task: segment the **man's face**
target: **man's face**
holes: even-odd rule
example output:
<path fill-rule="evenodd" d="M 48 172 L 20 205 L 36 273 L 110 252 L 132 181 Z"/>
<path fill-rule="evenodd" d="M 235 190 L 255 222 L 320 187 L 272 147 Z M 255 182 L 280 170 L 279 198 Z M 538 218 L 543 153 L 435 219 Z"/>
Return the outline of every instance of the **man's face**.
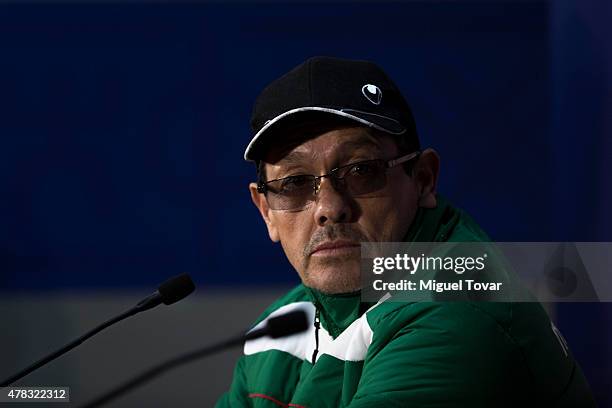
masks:
<path fill-rule="evenodd" d="M 263 194 L 258 193 L 254 182 L 250 187 L 253 200 L 264 218 L 271 239 L 276 242 L 280 241 L 286 255 L 305 285 L 327 293 L 346 293 L 360 289 L 360 241 L 401 241 L 413 220 L 420 202 L 422 186 L 405 172 L 401 165 L 386 170 L 387 183 L 382 189 L 366 195 L 354 197 L 341 189 L 335 189 L 329 177 L 322 178 L 315 200 L 308 203 L 305 208 L 298 210 L 275 210 L 270 208 Z M 300 143 L 299 135 L 295 144 L 287 148 L 270 150 L 264 160 L 267 181 L 297 175 L 320 175 L 329 173 L 334 168 L 361 161 L 376 159 L 390 160 L 400 156 L 395 142 L 390 135 L 374 135 L 365 127 L 342 127 L 323 130 L 314 134 L 303 135 L 307 139 Z"/>

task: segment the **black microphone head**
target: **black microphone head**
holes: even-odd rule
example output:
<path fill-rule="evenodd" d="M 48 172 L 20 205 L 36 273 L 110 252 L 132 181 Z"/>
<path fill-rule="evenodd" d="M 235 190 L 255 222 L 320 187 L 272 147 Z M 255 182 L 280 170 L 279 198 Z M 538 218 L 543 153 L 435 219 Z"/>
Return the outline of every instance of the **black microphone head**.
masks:
<path fill-rule="evenodd" d="M 195 285 L 188 274 L 185 273 L 168 279 L 158 287 L 158 291 L 161 296 L 162 302 L 167 305 L 170 305 L 184 298 L 190 294 L 195 290 Z"/>
<path fill-rule="evenodd" d="M 278 338 L 287 336 L 305 331 L 309 326 L 306 314 L 303 310 L 298 310 L 268 319 L 266 330 L 266 334 L 273 338 Z"/>

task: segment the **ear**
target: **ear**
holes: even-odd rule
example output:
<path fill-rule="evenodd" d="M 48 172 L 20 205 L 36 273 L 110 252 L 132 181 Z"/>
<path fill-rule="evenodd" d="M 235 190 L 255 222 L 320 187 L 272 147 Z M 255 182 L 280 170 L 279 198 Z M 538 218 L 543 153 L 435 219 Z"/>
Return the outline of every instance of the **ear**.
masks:
<path fill-rule="evenodd" d="M 435 196 L 439 172 L 440 160 L 439 156 L 435 150 L 428 148 L 422 152 L 413 170 L 413 175 L 419 194 L 419 199 L 418 203 L 420 207 L 429 208 L 435 208 L 437 205 L 436 194 Z"/>
<path fill-rule="evenodd" d="M 258 209 L 267 227 L 270 239 L 274 242 L 279 242 L 280 240 L 278 230 L 273 219 L 271 216 L 271 212 L 264 194 L 257 192 L 257 183 L 250 183 L 249 188 L 252 200 L 255 205 Z"/>

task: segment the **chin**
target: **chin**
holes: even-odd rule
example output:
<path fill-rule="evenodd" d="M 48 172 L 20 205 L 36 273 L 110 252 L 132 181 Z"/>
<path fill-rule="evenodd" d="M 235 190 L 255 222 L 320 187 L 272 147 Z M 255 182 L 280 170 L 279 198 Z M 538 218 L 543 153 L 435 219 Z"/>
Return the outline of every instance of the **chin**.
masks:
<path fill-rule="evenodd" d="M 361 290 L 361 279 L 359 267 L 347 267 L 346 263 L 344 268 L 336 266 L 319 269 L 308 274 L 303 280 L 305 285 L 327 294 L 338 294 L 355 292 Z"/>

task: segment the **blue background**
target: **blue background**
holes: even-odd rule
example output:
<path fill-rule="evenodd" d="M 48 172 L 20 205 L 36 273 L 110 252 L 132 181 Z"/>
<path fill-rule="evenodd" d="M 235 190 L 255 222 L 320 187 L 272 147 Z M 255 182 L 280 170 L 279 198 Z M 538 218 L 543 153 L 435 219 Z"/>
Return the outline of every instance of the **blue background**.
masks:
<path fill-rule="evenodd" d="M 253 165 L 242 161 L 242 153 L 251 136 L 248 123 L 251 106 L 259 91 L 270 81 L 314 54 L 374 60 L 386 69 L 412 105 L 423 145 L 437 148 L 443 160 L 439 190 L 474 217 L 498 241 L 612 241 L 612 188 L 612 96 L 611 6 L 607 2 L 562 0 L 551 2 L 468 2 L 344 3 L 52 4 L 1 4 L 0 11 L 0 288 L 4 291 L 149 287 L 178 272 L 189 272 L 200 286 L 291 284 L 298 280 L 278 245 L 269 242 L 264 226 L 250 200 L 246 184 L 254 178 Z M 558 305 L 558 322 L 602 403 L 609 395 L 604 382 L 612 376 L 612 309 L 606 304 Z"/>

